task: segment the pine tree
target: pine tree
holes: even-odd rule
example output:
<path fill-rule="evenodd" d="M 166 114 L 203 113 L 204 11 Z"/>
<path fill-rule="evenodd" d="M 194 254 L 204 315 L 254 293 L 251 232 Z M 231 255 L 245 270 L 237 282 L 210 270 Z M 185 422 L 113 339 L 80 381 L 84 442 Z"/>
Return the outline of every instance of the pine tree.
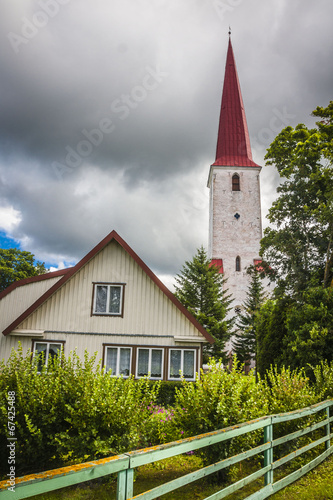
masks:
<path fill-rule="evenodd" d="M 251 359 L 255 360 L 257 347 L 256 344 L 256 338 L 255 319 L 258 312 L 265 300 L 266 296 L 260 275 L 260 271 L 255 266 L 250 266 L 247 271 L 250 277 L 250 281 L 247 293 L 247 297 L 243 305 L 242 312 L 237 316 L 236 325 L 237 330 L 233 337 L 233 350 L 237 356 L 237 359 L 246 366 L 250 366 Z"/>
<path fill-rule="evenodd" d="M 216 342 L 212 345 L 205 345 L 203 350 L 204 352 L 204 360 L 211 356 L 226 362 L 225 343 L 229 339 L 233 320 L 226 320 L 226 315 L 230 309 L 230 305 L 232 301 L 226 291 L 223 289 L 225 282 L 219 268 L 211 263 L 207 256 L 205 249 L 201 246 L 191 261 L 186 261 L 180 274 L 176 276 L 175 295 L 180 301 L 214 338 Z"/>

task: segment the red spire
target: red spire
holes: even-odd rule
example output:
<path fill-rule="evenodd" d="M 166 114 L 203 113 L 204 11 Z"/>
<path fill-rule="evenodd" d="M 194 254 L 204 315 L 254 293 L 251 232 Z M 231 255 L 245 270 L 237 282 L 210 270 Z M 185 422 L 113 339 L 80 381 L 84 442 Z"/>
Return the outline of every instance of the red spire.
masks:
<path fill-rule="evenodd" d="M 245 113 L 237 71 L 231 41 L 229 36 L 229 41 L 225 72 L 220 117 L 218 137 L 217 143 L 216 158 L 214 165 L 219 166 L 246 166 L 250 167 L 259 165 L 253 162 L 252 157 L 250 142 Z"/>

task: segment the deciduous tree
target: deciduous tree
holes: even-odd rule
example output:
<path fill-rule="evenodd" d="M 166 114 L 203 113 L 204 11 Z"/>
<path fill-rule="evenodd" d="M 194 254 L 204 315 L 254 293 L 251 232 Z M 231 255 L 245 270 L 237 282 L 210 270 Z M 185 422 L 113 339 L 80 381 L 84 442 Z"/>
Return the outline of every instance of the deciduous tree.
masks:
<path fill-rule="evenodd" d="M 13 247 L 13 249 L 0 249 L 0 292 L 16 281 L 45 273 L 47 270 L 44 263 L 36 262 L 34 255 L 27 251 L 22 251 Z"/>

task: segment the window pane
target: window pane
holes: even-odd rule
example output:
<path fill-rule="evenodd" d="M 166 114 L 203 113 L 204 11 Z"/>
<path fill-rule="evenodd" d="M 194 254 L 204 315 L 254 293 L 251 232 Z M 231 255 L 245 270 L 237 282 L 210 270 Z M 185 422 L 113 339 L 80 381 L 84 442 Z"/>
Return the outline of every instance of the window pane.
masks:
<path fill-rule="evenodd" d="M 106 312 L 107 310 L 106 304 L 107 300 L 107 286 L 102 286 L 100 285 L 96 287 L 96 299 L 95 312 L 100 312 L 98 313 Z"/>
<path fill-rule="evenodd" d="M 112 370 L 112 375 L 117 375 L 117 348 L 107 348 L 106 371 Z"/>
<path fill-rule="evenodd" d="M 61 344 L 55 344 L 51 343 L 53 344 L 49 344 L 49 348 L 48 359 L 47 361 L 49 362 L 49 360 L 54 358 L 55 357 L 60 355 L 61 349 Z"/>
<path fill-rule="evenodd" d="M 39 356 L 38 363 L 38 371 L 42 371 L 43 366 L 46 362 L 47 358 L 47 344 L 45 343 L 36 343 L 35 346 L 35 354 Z"/>
<path fill-rule="evenodd" d="M 119 375 L 129 376 L 130 374 L 130 361 L 131 349 L 127 348 L 120 348 L 120 360 L 119 371 Z"/>
<path fill-rule="evenodd" d="M 147 376 L 149 371 L 149 350 L 147 349 L 139 349 L 138 352 L 138 371 L 137 375 L 140 376 Z"/>
<path fill-rule="evenodd" d="M 121 287 L 117 286 L 110 286 L 110 297 L 109 308 L 109 312 L 115 314 L 119 314 L 120 312 L 120 305 L 121 291 Z"/>
<path fill-rule="evenodd" d="M 180 378 L 181 362 L 181 350 L 171 350 L 170 361 L 170 377 L 173 378 Z"/>
<path fill-rule="evenodd" d="M 162 374 L 162 350 L 158 349 L 152 349 L 151 368 L 151 377 L 160 378 L 161 378 Z"/>
<path fill-rule="evenodd" d="M 184 367 L 183 374 L 184 378 L 194 378 L 194 352 L 192 351 L 184 351 Z"/>

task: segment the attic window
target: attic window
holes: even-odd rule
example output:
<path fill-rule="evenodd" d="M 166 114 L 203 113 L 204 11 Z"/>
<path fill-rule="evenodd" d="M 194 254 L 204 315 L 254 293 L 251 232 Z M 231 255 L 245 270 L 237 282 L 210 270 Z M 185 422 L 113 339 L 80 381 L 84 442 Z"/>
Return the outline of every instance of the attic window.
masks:
<path fill-rule="evenodd" d="M 93 315 L 98 315 L 123 316 L 124 284 L 113 284 L 115 283 L 108 284 L 104 283 L 94 285 Z"/>
<path fill-rule="evenodd" d="M 238 174 L 234 174 L 232 177 L 232 191 L 240 191 L 240 178 Z"/>

